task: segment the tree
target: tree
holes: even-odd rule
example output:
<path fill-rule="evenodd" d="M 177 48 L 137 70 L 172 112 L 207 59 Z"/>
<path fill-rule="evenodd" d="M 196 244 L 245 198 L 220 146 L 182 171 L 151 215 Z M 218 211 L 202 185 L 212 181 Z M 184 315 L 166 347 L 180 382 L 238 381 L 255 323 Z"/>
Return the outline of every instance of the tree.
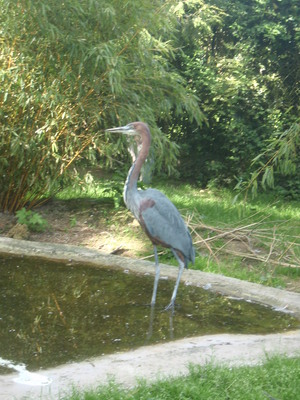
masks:
<path fill-rule="evenodd" d="M 252 159 L 265 151 L 267 141 L 280 137 L 299 117 L 299 78 L 300 68 L 299 61 L 300 45 L 299 28 L 300 18 L 296 0 L 270 1 L 255 1 L 192 0 L 178 3 L 177 12 L 182 24 L 177 40 L 183 51 L 176 58 L 176 65 L 200 100 L 200 104 L 209 124 L 199 127 L 182 117 L 174 118 L 174 123 L 170 130 L 172 138 L 182 145 L 181 162 L 181 175 L 200 181 L 204 185 L 215 178 L 222 184 L 232 184 L 241 179 L 247 179 L 252 169 Z"/>
<path fill-rule="evenodd" d="M 175 159 L 176 148 L 158 128 L 157 121 L 163 115 L 166 119 L 172 109 L 179 114 L 185 111 L 199 123 L 202 117 L 195 97 L 186 87 L 184 79 L 172 68 L 170 62 L 174 51 L 170 42 L 160 39 L 173 35 L 176 20 L 170 10 L 172 2 L 133 0 L 127 2 L 94 0 L 67 0 L 63 2 L 56 0 L 39 1 L 29 0 L 0 0 L 1 12 L 0 21 L 1 49 L 0 58 L 1 76 L 0 109 L 0 210 L 16 211 L 26 205 L 30 208 L 57 190 L 64 181 L 72 177 L 74 162 L 83 158 L 95 163 L 97 150 L 102 160 L 122 153 L 120 143 L 110 144 L 103 132 L 104 127 L 141 119 L 149 123 L 155 137 L 154 146 L 159 165 L 171 166 Z"/>
<path fill-rule="evenodd" d="M 257 167 L 251 174 L 250 178 L 247 182 L 240 181 L 236 187 L 239 191 L 246 192 L 246 197 L 250 188 L 254 198 L 257 194 L 259 183 L 265 191 L 268 188 L 274 188 L 275 178 L 275 174 L 279 180 L 279 185 L 281 182 L 281 192 L 282 194 L 291 198 L 300 198 L 300 176 L 299 171 L 300 161 L 298 156 L 300 148 L 300 123 L 293 123 L 291 127 L 281 134 L 276 137 L 274 136 L 268 143 L 265 150 L 252 160 L 252 165 Z M 285 186 L 279 179 L 285 176 Z M 292 179 L 287 179 L 287 177 L 292 177 Z M 265 158 L 267 161 L 262 162 Z"/>

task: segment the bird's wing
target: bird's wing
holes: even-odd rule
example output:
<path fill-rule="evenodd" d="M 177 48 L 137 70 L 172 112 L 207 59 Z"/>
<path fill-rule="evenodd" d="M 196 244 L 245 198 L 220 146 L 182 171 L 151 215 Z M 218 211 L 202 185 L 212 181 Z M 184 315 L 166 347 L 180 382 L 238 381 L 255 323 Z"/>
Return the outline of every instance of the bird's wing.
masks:
<path fill-rule="evenodd" d="M 141 196 L 139 221 L 153 241 L 180 251 L 187 259 L 193 261 L 194 257 L 194 251 L 190 234 L 179 212 L 172 202 L 164 195 L 160 191 L 153 189 L 147 189 Z"/>

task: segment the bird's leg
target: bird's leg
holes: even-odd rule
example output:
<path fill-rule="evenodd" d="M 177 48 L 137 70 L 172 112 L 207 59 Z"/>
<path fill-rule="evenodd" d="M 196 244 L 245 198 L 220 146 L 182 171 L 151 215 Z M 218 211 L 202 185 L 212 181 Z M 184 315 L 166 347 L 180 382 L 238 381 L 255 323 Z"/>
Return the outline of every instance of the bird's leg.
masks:
<path fill-rule="evenodd" d="M 151 339 L 153 332 L 153 326 L 155 311 L 155 306 L 153 306 L 155 305 L 151 306 L 150 317 L 149 326 L 147 334 L 147 342 Z"/>
<path fill-rule="evenodd" d="M 172 248 L 172 251 L 179 264 L 179 270 L 176 282 L 171 299 L 171 300 L 169 304 L 165 309 L 166 310 L 174 309 L 175 300 L 176 298 L 177 292 L 182 274 L 184 269 L 184 263 L 179 257 L 176 252 Z"/>
<path fill-rule="evenodd" d="M 174 313 L 172 313 L 174 312 L 170 313 L 169 318 L 169 323 L 170 339 L 173 340 L 174 338 L 174 332 L 173 321 Z"/>
<path fill-rule="evenodd" d="M 160 273 L 160 269 L 158 257 L 156 245 L 154 245 L 155 266 L 156 267 L 154 284 L 153 288 L 153 292 L 152 296 L 151 305 L 152 307 L 154 305 L 156 300 L 156 296 L 158 284 Z"/>

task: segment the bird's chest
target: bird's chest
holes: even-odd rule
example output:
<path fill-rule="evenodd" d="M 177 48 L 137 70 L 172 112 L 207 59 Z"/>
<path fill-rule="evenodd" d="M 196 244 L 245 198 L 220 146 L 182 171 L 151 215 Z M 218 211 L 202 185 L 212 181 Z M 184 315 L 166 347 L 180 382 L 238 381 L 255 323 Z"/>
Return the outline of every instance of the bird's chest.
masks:
<path fill-rule="evenodd" d="M 152 211 L 152 210 L 155 205 L 155 201 L 152 199 L 146 196 L 147 197 L 141 196 L 135 196 L 127 199 L 127 203 L 126 204 L 127 206 L 131 211 L 144 229 L 145 229 L 145 222 L 144 217 L 147 213 L 148 216 Z"/>

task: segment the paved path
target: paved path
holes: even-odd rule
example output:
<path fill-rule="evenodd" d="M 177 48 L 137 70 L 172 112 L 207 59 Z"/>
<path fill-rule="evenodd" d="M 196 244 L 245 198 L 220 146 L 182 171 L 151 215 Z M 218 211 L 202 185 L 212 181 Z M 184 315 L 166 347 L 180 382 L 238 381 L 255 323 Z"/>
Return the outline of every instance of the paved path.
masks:
<path fill-rule="evenodd" d="M 59 367 L 42 371 L 42 377 L 53 382 L 44 386 L 32 386 L 15 382 L 20 376 L 15 374 L 0 376 L 0 400 L 10 400 L 29 399 L 58 400 L 64 393 L 68 393 L 74 385 L 79 388 L 98 386 L 97 384 L 104 383 L 113 377 L 115 381 L 127 387 L 134 386 L 139 378 L 145 378 L 149 381 L 171 376 L 176 376 L 188 373 L 189 364 L 204 364 L 211 361 L 218 364 L 235 365 L 252 365 L 263 362 L 267 355 L 278 354 L 289 356 L 300 356 L 300 330 L 283 334 L 261 335 L 215 335 L 178 340 L 165 344 L 142 347 L 133 351 L 105 356 L 88 360 L 84 362 L 64 365 Z"/>

